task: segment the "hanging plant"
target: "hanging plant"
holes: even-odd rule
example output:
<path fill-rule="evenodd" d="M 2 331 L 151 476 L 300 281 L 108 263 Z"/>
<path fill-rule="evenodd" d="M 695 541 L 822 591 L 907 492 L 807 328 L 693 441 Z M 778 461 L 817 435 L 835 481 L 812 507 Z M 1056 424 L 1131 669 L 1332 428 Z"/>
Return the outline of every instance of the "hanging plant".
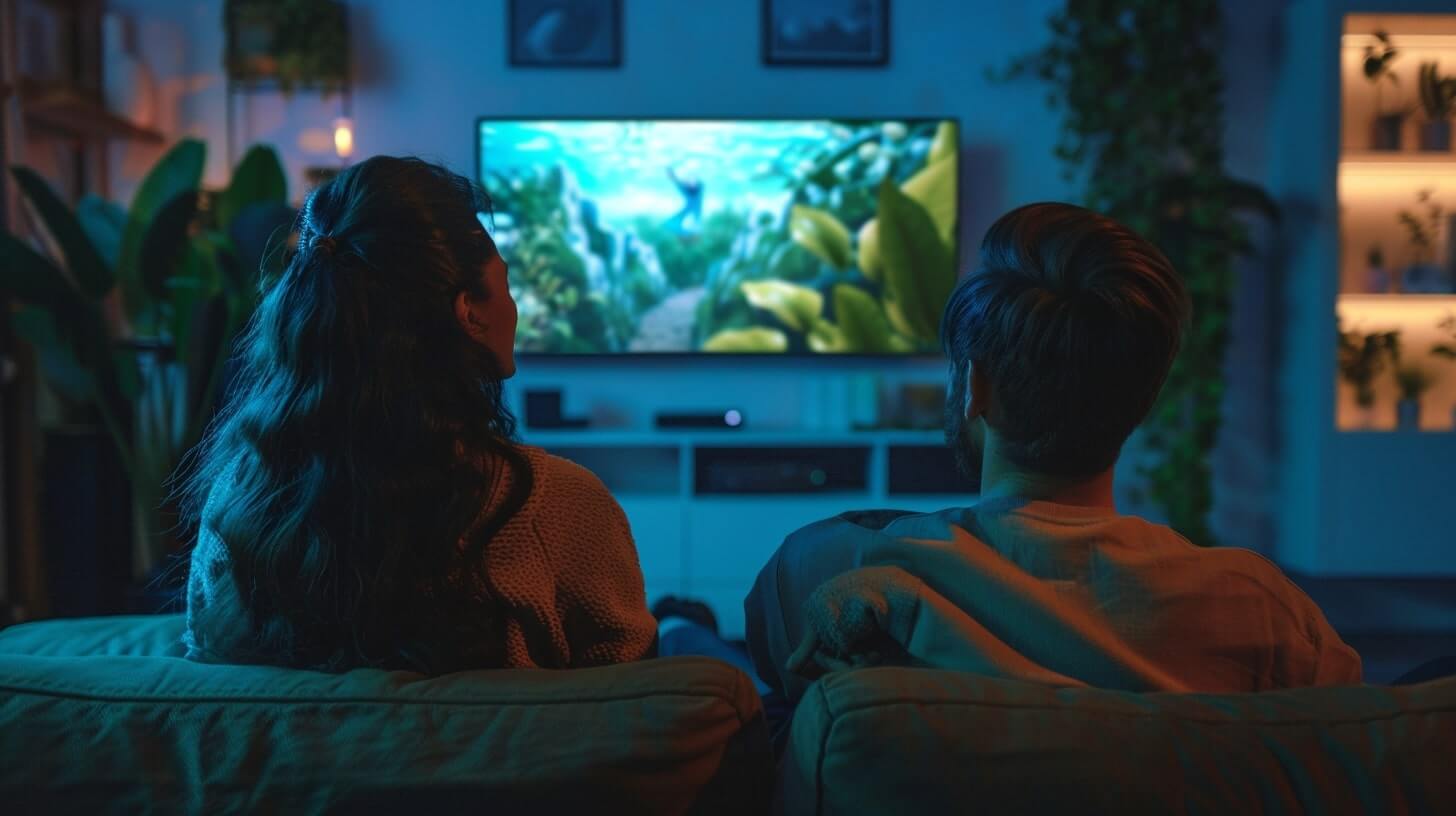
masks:
<path fill-rule="evenodd" d="M 349 45 L 346 7 L 336 0 L 227 0 L 224 12 L 226 37 L 225 68 L 230 79 L 245 82 L 275 82 L 287 94 L 300 87 L 337 91 L 347 84 L 349 68 Z"/>
<path fill-rule="evenodd" d="M 1148 492 L 1173 527 L 1199 545 L 1216 544 L 1208 519 L 1212 504 L 1211 456 L 1220 428 L 1236 256 L 1252 250 L 1242 213 L 1252 210 L 1277 219 L 1277 207 L 1261 189 L 1230 177 L 1224 170 L 1223 29 L 1218 0 L 1071 0 L 1050 19 L 1051 43 L 1015 61 L 1000 77 L 1032 76 L 1050 84 L 1049 104 L 1065 113 L 1055 155 L 1065 163 L 1067 178 L 1086 178 L 1085 205 L 1133 228 L 1161 248 L 1184 277 L 1193 302 L 1192 322 L 1158 403 L 1143 427 L 1148 459 L 1139 469 L 1148 480 Z"/>

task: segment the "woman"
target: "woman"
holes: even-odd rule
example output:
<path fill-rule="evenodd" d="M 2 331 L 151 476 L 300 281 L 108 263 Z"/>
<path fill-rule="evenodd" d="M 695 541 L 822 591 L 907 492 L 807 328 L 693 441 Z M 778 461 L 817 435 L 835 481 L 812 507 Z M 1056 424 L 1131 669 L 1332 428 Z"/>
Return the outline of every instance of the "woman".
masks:
<path fill-rule="evenodd" d="M 654 651 L 655 621 L 646 607 L 642 574 L 625 515 L 600 482 L 580 466 L 514 442 L 514 420 L 502 401 L 502 381 L 514 373 L 513 345 L 517 311 L 507 286 L 507 268 L 477 216 L 489 205 L 469 180 L 417 159 L 376 157 L 350 168 L 310 195 L 301 215 L 299 249 L 277 282 L 267 290 L 239 346 L 242 366 L 229 406 L 211 428 L 183 490 L 184 506 L 199 530 L 187 590 L 187 656 L 207 662 L 262 663 L 334 671 L 366 666 L 437 673 L 484 667 L 579 667 L 642 659 Z"/>

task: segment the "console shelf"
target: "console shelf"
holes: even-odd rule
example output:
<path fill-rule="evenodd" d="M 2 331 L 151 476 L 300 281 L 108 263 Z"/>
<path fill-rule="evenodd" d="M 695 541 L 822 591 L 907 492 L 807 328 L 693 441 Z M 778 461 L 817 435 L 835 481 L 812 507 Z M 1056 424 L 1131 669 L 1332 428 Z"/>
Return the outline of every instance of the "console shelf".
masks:
<path fill-rule="evenodd" d="M 790 531 L 851 509 L 886 508 L 926 511 L 973 503 L 976 485 L 956 471 L 942 432 L 894 430 L 819 432 L 784 430 L 691 431 L 591 430 L 555 431 L 526 429 L 523 440 L 581 464 L 601 478 L 621 504 L 631 523 L 651 601 L 665 594 L 689 595 L 707 601 L 719 617 L 720 630 L 730 638 L 743 635 L 742 601 L 762 567 Z"/>

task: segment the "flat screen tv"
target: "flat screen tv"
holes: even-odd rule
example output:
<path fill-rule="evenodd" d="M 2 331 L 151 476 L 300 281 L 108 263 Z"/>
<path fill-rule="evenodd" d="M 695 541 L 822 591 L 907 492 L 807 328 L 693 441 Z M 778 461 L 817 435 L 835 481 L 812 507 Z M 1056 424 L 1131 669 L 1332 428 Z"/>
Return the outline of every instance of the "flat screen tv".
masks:
<path fill-rule="evenodd" d="M 554 354 L 698 353 L 825 354 L 922 354 L 938 352 L 938 321 L 957 276 L 957 123 L 951 119 L 894 119 L 869 120 L 478 120 L 477 174 L 492 198 L 492 214 L 482 214 L 510 268 L 511 289 L 519 308 L 518 352 Z"/>

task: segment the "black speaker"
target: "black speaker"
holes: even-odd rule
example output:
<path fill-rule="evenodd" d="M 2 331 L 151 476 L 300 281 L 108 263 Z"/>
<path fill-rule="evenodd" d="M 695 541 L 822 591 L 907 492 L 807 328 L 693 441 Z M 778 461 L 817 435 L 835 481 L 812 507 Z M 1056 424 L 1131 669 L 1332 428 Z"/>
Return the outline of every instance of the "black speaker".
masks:
<path fill-rule="evenodd" d="M 728 409 L 723 411 L 673 413 L 669 412 L 658 413 L 655 417 L 656 428 L 664 429 L 742 429 L 746 419 L 741 411 L 734 409 Z"/>
<path fill-rule="evenodd" d="M 551 429 L 586 428 L 589 421 L 583 417 L 563 417 L 561 412 L 562 392 L 556 388 L 549 390 L 526 390 L 525 395 L 525 424 L 527 428 Z"/>

